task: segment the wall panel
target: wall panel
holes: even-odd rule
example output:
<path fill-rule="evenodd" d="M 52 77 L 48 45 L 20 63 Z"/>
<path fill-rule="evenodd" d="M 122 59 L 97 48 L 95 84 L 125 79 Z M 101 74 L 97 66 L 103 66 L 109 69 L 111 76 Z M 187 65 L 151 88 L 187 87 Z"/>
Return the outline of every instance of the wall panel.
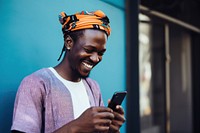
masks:
<path fill-rule="evenodd" d="M 0 32 L 0 68 L 1 72 L 0 81 L 0 123 L 0 132 L 7 133 L 5 132 L 10 132 L 10 128 L 12 119 L 13 106 L 16 92 L 19 85 L 23 77 L 33 72 L 38 69 L 45 67 L 53 66 L 57 64 L 57 60 L 63 45 L 63 41 L 61 29 L 58 19 L 58 15 L 61 11 L 65 11 L 68 14 L 84 10 L 90 11 L 100 9 L 104 11 L 109 16 L 111 23 L 112 32 L 107 45 L 107 52 L 105 53 L 103 61 L 95 68 L 90 76 L 99 82 L 103 94 L 104 102 L 106 103 L 108 98 L 110 98 L 113 92 L 117 90 L 125 90 L 125 58 L 124 15 L 124 11 L 117 8 L 104 2 L 91 0 L 84 1 L 78 0 L 58 0 L 54 1 L 44 0 L 43 1 L 33 0 L 29 1 L 25 0 L 14 0 L 10 1 L 4 0 L 0 0 Z M 125 132 L 125 124 L 120 131 Z"/>

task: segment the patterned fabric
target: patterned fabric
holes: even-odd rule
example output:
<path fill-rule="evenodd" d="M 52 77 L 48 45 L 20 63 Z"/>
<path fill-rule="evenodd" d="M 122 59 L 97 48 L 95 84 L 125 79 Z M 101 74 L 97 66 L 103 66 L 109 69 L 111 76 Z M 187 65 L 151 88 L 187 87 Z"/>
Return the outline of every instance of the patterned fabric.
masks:
<path fill-rule="evenodd" d="M 76 13 L 76 14 L 67 16 L 65 12 L 61 12 L 61 14 L 59 16 L 59 20 L 62 25 L 62 27 L 63 33 L 64 33 L 77 30 L 86 29 L 99 29 L 105 31 L 109 37 L 111 30 L 109 24 L 109 18 L 100 10 L 96 10 L 98 11 L 90 12 L 84 11 Z"/>
<path fill-rule="evenodd" d="M 13 118 L 13 122 L 11 130 L 16 130 L 29 133 L 39 133 L 41 132 L 50 133 L 61 127 L 74 119 L 72 103 L 71 96 L 68 90 L 65 86 L 48 68 L 44 68 L 24 78 L 19 87 L 16 97 L 14 108 Z M 85 87 L 86 85 L 87 92 L 91 106 L 104 106 L 102 98 L 98 84 L 93 80 L 89 78 L 83 80 Z"/>

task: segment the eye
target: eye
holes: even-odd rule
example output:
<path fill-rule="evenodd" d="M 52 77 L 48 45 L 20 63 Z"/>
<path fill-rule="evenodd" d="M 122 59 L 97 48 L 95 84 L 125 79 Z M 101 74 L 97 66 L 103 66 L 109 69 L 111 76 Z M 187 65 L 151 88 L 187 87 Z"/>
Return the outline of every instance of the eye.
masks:
<path fill-rule="evenodd" d="M 103 52 L 98 52 L 99 57 L 100 56 L 103 56 L 105 52 L 106 51 L 101 51 Z"/>
<path fill-rule="evenodd" d="M 106 49 L 104 49 L 98 52 L 99 57 L 100 56 L 103 56 L 106 51 Z"/>
<path fill-rule="evenodd" d="M 84 48 L 85 52 L 90 53 L 94 52 L 93 51 L 93 50 L 88 48 Z"/>

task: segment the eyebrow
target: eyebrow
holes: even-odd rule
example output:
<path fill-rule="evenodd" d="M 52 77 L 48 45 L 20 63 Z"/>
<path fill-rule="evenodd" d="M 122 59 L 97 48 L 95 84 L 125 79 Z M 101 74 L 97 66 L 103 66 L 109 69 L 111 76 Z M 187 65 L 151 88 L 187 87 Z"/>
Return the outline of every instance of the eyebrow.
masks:
<path fill-rule="evenodd" d="M 102 53 L 106 52 L 106 49 L 104 49 L 98 52 L 104 52 Z"/>
<path fill-rule="evenodd" d="M 92 46 L 84 46 L 84 48 L 91 48 L 98 52 L 105 52 L 106 50 L 106 48 L 105 48 L 101 50 L 97 51 L 96 47 Z"/>

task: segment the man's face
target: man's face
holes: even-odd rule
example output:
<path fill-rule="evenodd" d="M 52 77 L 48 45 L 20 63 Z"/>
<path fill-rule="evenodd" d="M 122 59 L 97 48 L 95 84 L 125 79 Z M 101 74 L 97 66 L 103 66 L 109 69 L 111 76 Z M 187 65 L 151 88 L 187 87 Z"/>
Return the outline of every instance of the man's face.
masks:
<path fill-rule="evenodd" d="M 93 67 L 97 65 L 102 59 L 103 55 L 106 50 L 106 46 L 107 38 L 106 34 L 102 31 L 97 30 L 87 29 L 86 31 L 85 29 L 84 35 L 79 38 L 75 44 L 74 43 L 71 49 L 69 53 L 68 51 L 69 56 L 69 60 L 71 68 L 73 72 L 71 73 L 76 74 L 73 76 L 82 77 L 84 78 L 88 76 Z"/>

